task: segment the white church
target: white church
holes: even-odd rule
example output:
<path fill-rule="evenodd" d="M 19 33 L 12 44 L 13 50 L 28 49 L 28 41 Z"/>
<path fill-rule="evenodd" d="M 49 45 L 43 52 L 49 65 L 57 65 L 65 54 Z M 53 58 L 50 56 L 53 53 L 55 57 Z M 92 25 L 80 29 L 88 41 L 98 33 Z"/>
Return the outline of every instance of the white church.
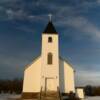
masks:
<path fill-rule="evenodd" d="M 74 77 L 75 71 L 69 62 L 65 60 L 59 55 L 59 35 L 55 29 L 52 23 L 52 21 L 49 21 L 43 33 L 42 34 L 42 42 L 41 55 L 37 57 L 34 61 L 25 68 L 24 75 L 23 87 L 22 94 L 23 99 L 24 97 L 28 98 L 32 97 L 32 95 L 40 93 L 41 91 L 48 92 L 56 92 L 59 87 L 60 92 L 63 93 L 68 93 L 72 92 L 75 93 L 75 82 Z"/>

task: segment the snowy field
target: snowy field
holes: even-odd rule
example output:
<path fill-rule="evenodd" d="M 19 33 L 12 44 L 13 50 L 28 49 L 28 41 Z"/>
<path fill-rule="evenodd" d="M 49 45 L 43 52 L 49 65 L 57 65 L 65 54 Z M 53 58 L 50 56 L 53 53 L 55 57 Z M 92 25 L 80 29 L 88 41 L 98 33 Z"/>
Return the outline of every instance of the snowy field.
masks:
<path fill-rule="evenodd" d="M 7 100 L 9 98 L 19 98 L 20 96 L 21 95 L 12 94 L 14 95 L 6 94 L 0 94 L 0 100 Z"/>
<path fill-rule="evenodd" d="M 14 95 L 6 94 L 0 94 L 0 100 L 7 100 L 7 98 L 19 98 L 20 96 L 21 95 L 12 94 Z M 100 100 L 100 96 L 98 97 L 87 97 L 83 100 Z"/>
<path fill-rule="evenodd" d="M 86 99 L 84 100 L 100 100 L 100 96 L 96 97 L 86 97 Z"/>

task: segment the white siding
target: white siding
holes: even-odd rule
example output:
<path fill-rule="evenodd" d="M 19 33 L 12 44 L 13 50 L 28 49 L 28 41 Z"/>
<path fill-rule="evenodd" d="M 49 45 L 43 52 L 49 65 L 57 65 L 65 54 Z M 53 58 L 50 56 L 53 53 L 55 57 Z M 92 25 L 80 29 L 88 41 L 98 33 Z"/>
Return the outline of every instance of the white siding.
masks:
<path fill-rule="evenodd" d="M 42 85 L 44 90 L 46 86 L 45 82 L 45 78 L 53 78 L 55 81 L 55 83 L 53 87 L 54 87 L 54 90 L 57 90 L 57 86 L 59 86 L 59 51 L 58 47 L 59 49 L 58 45 L 59 47 L 58 42 L 58 35 L 56 34 L 42 34 L 42 55 L 41 53 L 42 57 Z M 52 53 L 53 57 L 53 63 L 51 65 L 47 64 L 47 57 L 48 53 Z M 51 37 L 52 37 L 52 42 L 50 43 L 48 43 L 48 38 Z"/>
<path fill-rule="evenodd" d="M 24 79 L 23 88 L 23 92 L 40 92 L 40 87 L 41 73 L 41 57 L 40 57 L 34 61 L 30 66 L 25 69 L 24 74 Z"/>
<path fill-rule="evenodd" d="M 60 60 L 60 88 L 61 92 L 67 93 L 71 93 L 69 92 L 72 91 L 75 93 L 74 79 L 74 71 L 72 67 L 66 62 L 61 59 Z"/>
<path fill-rule="evenodd" d="M 77 88 L 76 91 L 77 97 L 81 99 L 84 99 L 84 93 L 83 88 Z M 94 100 L 95 100 L 95 99 L 94 98 Z"/>

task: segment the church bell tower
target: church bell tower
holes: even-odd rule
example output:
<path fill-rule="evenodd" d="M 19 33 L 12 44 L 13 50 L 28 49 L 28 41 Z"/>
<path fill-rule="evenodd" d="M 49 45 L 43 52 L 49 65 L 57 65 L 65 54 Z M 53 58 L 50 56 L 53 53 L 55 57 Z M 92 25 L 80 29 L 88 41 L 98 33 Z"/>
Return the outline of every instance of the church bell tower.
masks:
<path fill-rule="evenodd" d="M 42 34 L 42 50 L 41 52 L 42 60 L 41 64 L 42 62 L 41 66 L 42 64 L 42 68 L 41 71 L 42 69 L 41 76 L 41 87 L 42 87 L 44 91 L 57 91 L 57 87 L 59 87 L 59 38 L 58 34 L 55 29 L 53 25 L 51 20 L 50 20 L 47 25 L 43 33 Z"/>

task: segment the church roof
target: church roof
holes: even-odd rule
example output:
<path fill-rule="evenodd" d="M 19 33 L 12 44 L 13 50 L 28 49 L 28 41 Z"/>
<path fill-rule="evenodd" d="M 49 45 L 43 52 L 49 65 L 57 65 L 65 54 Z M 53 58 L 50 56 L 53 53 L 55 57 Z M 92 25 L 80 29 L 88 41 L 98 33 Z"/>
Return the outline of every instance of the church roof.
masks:
<path fill-rule="evenodd" d="M 43 33 L 44 34 L 57 34 L 56 30 L 53 24 L 52 25 L 52 21 L 49 21 Z"/>
<path fill-rule="evenodd" d="M 29 67 L 37 60 L 42 56 L 40 55 L 36 57 L 35 57 L 31 63 L 26 65 L 25 69 L 27 69 Z"/>
<path fill-rule="evenodd" d="M 72 65 L 73 64 L 69 63 L 69 61 L 65 59 L 60 56 L 59 57 L 60 59 L 64 61 L 68 64 L 70 65 L 70 66 L 74 71 L 75 73 L 75 70 Z"/>

